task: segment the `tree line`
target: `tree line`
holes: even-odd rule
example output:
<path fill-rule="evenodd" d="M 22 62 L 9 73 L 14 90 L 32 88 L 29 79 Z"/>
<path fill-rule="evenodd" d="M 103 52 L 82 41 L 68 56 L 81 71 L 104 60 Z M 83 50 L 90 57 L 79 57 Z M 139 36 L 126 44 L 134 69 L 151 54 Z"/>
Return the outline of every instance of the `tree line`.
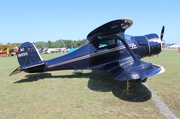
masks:
<path fill-rule="evenodd" d="M 81 40 L 65 40 L 62 39 L 58 40 L 54 42 L 50 41 L 46 42 L 41 41 L 43 42 L 35 42 L 34 44 L 38 47 L 54 48 L 74 48 L 72 47 L 77 48 L 78 48 L 88 43 L 88 40 L 85 39 Z"/>
<path fill-rule="evenodd" d="M 43 48 L 78 48 L 88 43 L 89 41 L 87 39 L 77 40 L 69 40 L 59 39 L 61 40 L 57 40 L 53 42 L 54 41 L 43 42 L 45 41 L 32 42 L 34 43 L 36 47 Z M 22 44 L 20 43 L 7 43 L 7 45 L 15 45 L 19 46 Z"/>

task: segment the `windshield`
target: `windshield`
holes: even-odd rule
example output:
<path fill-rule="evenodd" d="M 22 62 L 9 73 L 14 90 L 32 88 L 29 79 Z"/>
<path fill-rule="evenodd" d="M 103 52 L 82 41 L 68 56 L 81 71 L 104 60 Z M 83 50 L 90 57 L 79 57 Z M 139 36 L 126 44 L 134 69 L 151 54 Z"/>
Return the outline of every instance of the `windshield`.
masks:
<path fill-rule="evenodd" d="M 125 34 L 124 36 L 126 41 L 128 44 L 131 43 L 132 43 L 133 36 Z"/>
<path fill-rule="evenodd" d="M 96 44 L 93 45 L 98 45 L 96 46 L 101 49 L 104 48 L 108 48 L 106 47 L 111 46 L 117 43 L 121 46 L 122 45 L 124 45 L 121 41 L 120 39 L 108 39 L 107 41 L 107 39 L 103 41 L 103 40 L 103 38 L 99 37 L 98 38 L 100 41 L 102 38 L 102 41 L 101 41 Z M 133 36 L 127 35 L 125 34 L 124 36 L 127 43 L 129 44 L 133 43 Z"/>

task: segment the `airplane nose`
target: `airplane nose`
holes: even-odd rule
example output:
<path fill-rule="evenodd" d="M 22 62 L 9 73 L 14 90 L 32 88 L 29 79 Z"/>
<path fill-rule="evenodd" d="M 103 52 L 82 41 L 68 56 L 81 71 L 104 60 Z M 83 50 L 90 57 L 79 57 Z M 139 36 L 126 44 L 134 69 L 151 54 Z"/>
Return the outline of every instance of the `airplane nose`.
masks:
<path fill-rule="evenodd" d="M 150 45 L 151 49 L 151 55 L 155 55 L 159 54 L 162 50 L 162 43 L 160 39 L 155 39 L 157 40 L 149 40 Z"/>
<path fill-rule="evenodd" d="M 153 34 L 145 35 L 148 40 L 149 44 L 149 52 L 150 50 L 149 56 L 155 55 L 159 54 L 162 50 L 162 49 L 164 42 L 163 38 L 164 34 L 164 30 L 165 28 L 163 25 L 159 38 L 157 34 Z"/>

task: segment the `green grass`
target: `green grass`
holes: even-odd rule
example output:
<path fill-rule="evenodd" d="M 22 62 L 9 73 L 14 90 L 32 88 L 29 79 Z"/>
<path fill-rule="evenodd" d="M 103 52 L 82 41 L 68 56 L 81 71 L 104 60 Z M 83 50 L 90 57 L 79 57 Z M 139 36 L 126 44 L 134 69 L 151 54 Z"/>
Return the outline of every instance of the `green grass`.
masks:
<path fill-rule="evenodd" d="M 179 118 L 180 116 L 180 102 L 179 104 L 180 98 L 180 52 L 179 52 L 176 50 L 165 50 L 157 57 L 147 58 L 143 59 L 146 61 L 155 63 L 160 65 L 165 66 L 166 71 L 162 74 L 149 78 L 148 83 L 151 88 L 152 89 L 156 92 L 169 107 Z"/>
<path fill-rule="evenodd" d="M 0 118 L 5 119 L 9 118 L 18 119 L 24 118 L 27 119 L 39 119 L 50 118 L 75 119 L 80 118 L 100 119 L 109 118 L 113 119 L 122 118 L 165 118 L 160 113 L 159 109 L 155 105 L 151 98 L 151 94 L 148 88 L 144 85 L 140 83 L 131 82 L 131 86 L 128 93 L 125 93 L 122 97 L 123 90 L 126 89 L 126 82 L 120 82 L 113 80 L 110 74 L 106 72 L 96 71 L 91 71 L 87 70 L 82 74 L 72 75 L 72 70 L 66 71 L 57 71 L 44 73 L 41 75 L 41 79 L 37 79 L 37 74 L 33 74 L 21 73 L 10 77 L 8 76 L 15 68 L 19 66 L 16 57 L 0 57 L 0 77 Z M 152 77 L 147 80 L 147 83 L 151 89 L 153 89 L 157 94 L 170 108 L 179 118 L 180 116 L 180 105 L 178 102 L 180 99 L 180 85 L 179 76 L 180 62 L 178 61 L 180 54 L 180 52 L 166 50 L 160 54 L 158 58 L 156 57 L 147 58 L 143 59 L 143 60 L 155 63 L 166 67 L 166 72 L 162 74 Z M 44 54 L 41 56 L 45 59 L 53 58 L 61 54 Z"/>

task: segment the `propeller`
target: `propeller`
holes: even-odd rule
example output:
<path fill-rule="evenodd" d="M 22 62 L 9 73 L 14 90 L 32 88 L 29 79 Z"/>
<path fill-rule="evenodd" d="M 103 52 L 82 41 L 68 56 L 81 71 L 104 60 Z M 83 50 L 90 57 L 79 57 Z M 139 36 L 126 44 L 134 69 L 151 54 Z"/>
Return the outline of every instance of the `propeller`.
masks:
<path fill-rule="evenodd" d="M 162 41 L 164 34 L 165 25 L 164 27 L 163 25 L 160 36 L 161 41 Z"/>
<path fill-rule="evenodd" d="M 165 27 L 164 25 L 161 30 L 160 36 L 161 44 L 161 53 L 162 51 L 162 47 L 164 46 L 165 42 L 163 39 Z M 158 53 L 157 56 L 158 58 Z"/>
<path fill-rule="evenodd" d="M 162 50 L 163 45 L 164 47 L 165 41 L 163 39 L 164 34 L 165 26 L 163 26 L 160 34 L 161 46 L 161 52 Z"/>

